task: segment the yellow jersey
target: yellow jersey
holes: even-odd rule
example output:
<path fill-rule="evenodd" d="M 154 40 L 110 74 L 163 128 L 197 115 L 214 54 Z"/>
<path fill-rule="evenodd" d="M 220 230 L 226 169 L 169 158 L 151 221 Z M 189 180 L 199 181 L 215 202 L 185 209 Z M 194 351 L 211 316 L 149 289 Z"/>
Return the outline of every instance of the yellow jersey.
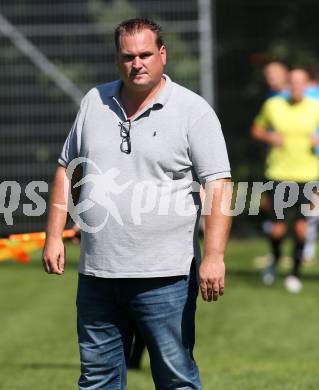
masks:
<path fill-rule="evenodd" d="M 319 158 L 314 154 L 311 142 L 316 130 L 319 126 L 319 102 L 309 98 L 305 98 L 299 102 L 291 102 L 288 98 L 278 96 L 269 99 L 264 103 L 260 112 L 255 119 L 254 123 L 271 131 L 275 131 L 283 136 L 283 145 L 279 147 L 272 147 L 267 158 L 265 175 L 267 179 L 279 181 L 293 181 L 303 183 L 310 181 L 314 181 L 319 179 Z"/>

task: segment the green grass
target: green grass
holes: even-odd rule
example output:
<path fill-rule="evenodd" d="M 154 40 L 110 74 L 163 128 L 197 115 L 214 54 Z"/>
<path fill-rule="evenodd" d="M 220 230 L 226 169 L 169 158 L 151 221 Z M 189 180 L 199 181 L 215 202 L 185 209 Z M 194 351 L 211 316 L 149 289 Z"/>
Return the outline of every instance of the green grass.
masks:
<path fill-rule="evenodd" d="M 268 252 L 264 240 L 234 241 L 230 243 L 227 255 L 228 270 L 225 296 L 215 304 L 198 301 L 197 324 L 197 334 L 195 356 L 201 372 L 202 383 L 205 390 L 314 390 L 319 388 L 318 366 L 319 362 L 319 312 L 318 307 L 319 285 L 319 267 L 317 263 L 304 269 L 304 291 L 298 295 L 288 294 L 282 287 L 283 270 L 274 287 L 268 289 L 260 284 L 259 271 L 254 267 L 253 257 Z M 0 337 L 0 390 L 58 390 L 75 389 L 79 372 L 78 353 L 75 330 L 75 314 L 76 272 L 78 249 L 68 245 L 68 263 L 66 273 L 63 277 L 50 276 L 42 272 L 38 253 L 34 254 L 31 263 L 25 266 L 12 262 L 0 263 L 0 284 L 1 288 L 0 305 L 1 326 Z M 147 354 L 141 372 L 129 372 L 128 390 L 153 390 Z"/>

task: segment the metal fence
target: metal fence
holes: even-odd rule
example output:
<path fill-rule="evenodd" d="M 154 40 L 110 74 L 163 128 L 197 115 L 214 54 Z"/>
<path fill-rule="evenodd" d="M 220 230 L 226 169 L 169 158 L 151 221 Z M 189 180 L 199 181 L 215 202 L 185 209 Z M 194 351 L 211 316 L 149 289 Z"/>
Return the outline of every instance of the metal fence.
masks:
<path fill-rule="evenodd" d="M 3 204 L 5 188 L 6 190 L 4 209 L 15 198 L 20 197 L 19 207 L 13 212 L 13 225 L 9 225 L 0 212 L 0 234 L 18 231 L 43 230 L 46 215 L 30 217 L 24 215 L 22 205 L 26 203 L 32 203 L 25 195 L 25 187 L 31 180 L 42 180 L 51 182 L 56 165 L 56 160 L 64 140 L 73 121 L 80 100 L 84 93 L 95 85 L 109 81 L 117 77 L 114 61 L 113 36 L 113 27 L 123 19 L 136 16 L 145 16 L 153 18 L 161 24 L 165 30 L 169 58 L 167 72 L 177 81 L 199 92 L 199 39 L 198 2 L 190 0 L 177 1 L 167 0 L 142 0 L 138 1 L 122 0 L 70 0 L 66 1 L 32 0 L 1 0 L 0 7 L 0 176 Z M 22 187 L 21 197 L 14 188 L 3 181 L 17 181 Z M 48 193 L 39 194 L 48 200 Z"/>

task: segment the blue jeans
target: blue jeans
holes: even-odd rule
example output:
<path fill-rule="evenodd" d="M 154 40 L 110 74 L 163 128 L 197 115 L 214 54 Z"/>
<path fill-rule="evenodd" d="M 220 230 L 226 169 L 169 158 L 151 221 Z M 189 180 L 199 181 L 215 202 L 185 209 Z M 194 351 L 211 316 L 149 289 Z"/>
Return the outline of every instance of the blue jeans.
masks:
<path fill-rule="evenodd" d="M 79 274 L 77 301 L 78 316 L 77 321 L 81 363 L 81 375 L 79 381 L 79 390 L 126 390 L 126 368 L 132 343 L 132 322 L 134 321 L 145 341 L 149 352 L 153 379 L 157 390 L 176 390 L 201 389 L 198 369 L 194 360 L 193 354 L 195 326 L 194 322 L 198 289 L 195 266 L 193 262 L 189 276 L 181 276 L 141 279 L 105 279 Z"/>

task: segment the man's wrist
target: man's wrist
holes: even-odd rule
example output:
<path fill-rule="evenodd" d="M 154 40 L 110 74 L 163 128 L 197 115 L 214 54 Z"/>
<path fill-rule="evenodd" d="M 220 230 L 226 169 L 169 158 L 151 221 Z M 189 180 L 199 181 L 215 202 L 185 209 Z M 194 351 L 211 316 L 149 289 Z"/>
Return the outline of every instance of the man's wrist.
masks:
<path fill-rule="evenodd" d="M 46 240 L 61 240 L 63 235 L 63 232 L 59 233 L 48 233 L 47 231 L 46 236 Z"/>
<path fill-rule="evenodd" d="M 215 263 L 220 263 L 224 262 L 224 253 L 219 253 L 216 252 L 212 253 L 204 253 L 203 260 Z"/>

